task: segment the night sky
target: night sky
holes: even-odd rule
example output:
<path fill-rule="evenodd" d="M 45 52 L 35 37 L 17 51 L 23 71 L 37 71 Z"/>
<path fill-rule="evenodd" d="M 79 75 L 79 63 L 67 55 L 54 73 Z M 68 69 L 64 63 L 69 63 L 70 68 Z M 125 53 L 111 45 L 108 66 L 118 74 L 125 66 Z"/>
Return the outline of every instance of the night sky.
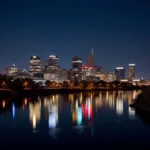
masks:
<path fill-rule="evenodd" d="M 49 55 L 54 54 L 59 56 L 61 66 L 68 69 L 71 65 L 72 56 L 80 56 L 85 61 L 87 56 L 91 53 L 91 48 L 94 48 L 94 52 L 96 61 L 96 64 L 104 67 L 104 71 L 114 71 L 114 68 L 118 66 L 123 66 L 127 69 L 129 63 L 136 63 L 136 78 L 141 78 L 142 76 L 147 79 L 150 79 L 150 9 L 150 2 L 143 0 L 85 0 L 87 1 L 79 0 L 46 0 L 48 1 L 40 0 L 2 0 L 0 3 L 0 71 L 4 73 L 4 68 L 15 63 L 17 67 L 29 69 L 29 60 L 32 55 L 40 56 L 43 64 L 45 62 Z"/>

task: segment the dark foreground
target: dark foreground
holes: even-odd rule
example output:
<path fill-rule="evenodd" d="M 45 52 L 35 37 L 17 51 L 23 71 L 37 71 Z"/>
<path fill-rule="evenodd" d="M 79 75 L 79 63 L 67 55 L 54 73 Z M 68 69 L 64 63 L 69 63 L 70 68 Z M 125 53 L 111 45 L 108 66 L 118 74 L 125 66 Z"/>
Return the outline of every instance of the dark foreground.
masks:
<path fill-rule="evenodd" d="M 57 149 L 55 148 L 63 149 L 61 148 L 70 149 L 95 149 L 96 146 L 98 150 L 99 149 L 145 149 L 145 146 L 149 146 L 150 132 L 150 127 L 148 123 L 144 121 L 142 117 L 129 107 L 133 99 L 142 91 L 117 91 L 119 92 L 111 91 L 103 91 L 99 92 L 89 92 L 70 94 L 54 94 L 47 96 L 30 96 L 18 99 L 15 99 L 12 101 L 3 100 L 0 104 L 0 138 L 1 148 L 26 149 Z"/>

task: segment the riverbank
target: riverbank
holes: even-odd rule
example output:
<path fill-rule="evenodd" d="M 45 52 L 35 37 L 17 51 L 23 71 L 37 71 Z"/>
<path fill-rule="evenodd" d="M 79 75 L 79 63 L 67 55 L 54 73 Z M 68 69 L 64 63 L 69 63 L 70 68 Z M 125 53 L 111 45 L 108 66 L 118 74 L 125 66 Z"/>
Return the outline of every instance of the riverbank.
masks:
<path fill-rule="evenodd" d="M 55 94 L 60 93 L 76 93 L 81 92 L 102 91 L 128 91 L 139 90 L 143 90 L 147 87 L 137 88 L 125 88 L 111 89 L 103 87 L 101 88 L 88 88 L 84 89 L 80 88 L 46 88 L 30 89 L 25 89 L 18 91 L 20 92 L 15 92 L 9 89 L 0 89 L 0 98 L 8 97 L 12 96 L 16 97 L 18 96 L 22 96 L 43 95 Z"/>
<path fill-rule="evenodd" d="M 36 95 L 34 96 L 39 95 L 45 95 L 54 94 L 63 93 L 61 94 L 67 93 L 65 94 L 72 93 L 86 92 L 103 91 L 129 91 L 138 90 L 142 90 L 142 88 L 130 88 L 126 89 L 122 88 L 117 89 L 101 88 L 92 88 L 88 89 L 74 88 L 46 88 L 42 89 L 27 89 L 23 90 L 20 94 L 23 96 L 26 96 L 31 95 L 29 96 Z"/>

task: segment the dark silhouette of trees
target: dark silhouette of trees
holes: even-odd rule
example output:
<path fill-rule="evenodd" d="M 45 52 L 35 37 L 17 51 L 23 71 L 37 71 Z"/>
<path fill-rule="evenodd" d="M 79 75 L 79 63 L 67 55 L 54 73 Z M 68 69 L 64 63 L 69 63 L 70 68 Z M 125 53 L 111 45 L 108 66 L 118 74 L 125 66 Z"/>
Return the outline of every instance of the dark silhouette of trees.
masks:
<path fill-rule="evenodd" d="M 80 87 L 84 89 L 88 87 L 88 82 L 84 80 L 83 79 L 80 83 Z"/>
<path fill-rule="evenodd" d="M 98 82 L 99 86 L 100 87 L 106 87 L 106 82 L 102 80 L 101 80 Z"/>
<path fill-rule="evenodd" d="M 21 79 L 17 79 L 13 81 L 12 81 L 10 85 L 10 88 L 15 91 L 22 91 L 24 87 L 23 84 L 23 80 Z"/>
<path fill-rule="evenodd" d="M 64 81 L 62 86 L 65 87 L 69 88 L 67 87 L 69 87 L 69 83 L 66 81 Z"/>
<path fill-rule="evenodd" d="M 50 87 L 51 81 L 49 80 L 48 79 L 45 83 L 46 87 Z"/>

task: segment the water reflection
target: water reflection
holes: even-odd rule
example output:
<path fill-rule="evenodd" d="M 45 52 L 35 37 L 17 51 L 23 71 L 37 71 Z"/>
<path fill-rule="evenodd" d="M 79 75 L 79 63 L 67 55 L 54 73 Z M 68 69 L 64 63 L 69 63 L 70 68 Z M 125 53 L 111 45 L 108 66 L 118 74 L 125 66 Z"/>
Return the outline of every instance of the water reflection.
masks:
<path fill-rule="evenodd" d="M 59 129 L 57 128 L 58 120 L 58 113 L 59 115 L 58 105 L 59 95 L 53 95 L 51 96 L 45 97 L 44 101 L 45 115 L 45 119 L 48 120 L 49 133 L 50 135 L 53 139 L 57 139 L 57 134 L 59 133 Z"/>
<path fill-rule="evenodd" d="M 33 127 L 33 129 L 36 129 L 37 123 L 40 121 L 41 117 L 41 100 L 38 100 L 38 101 L 34 103 L 30 102 L 29 105 L 29 117 Z"/>
<path fill-rule="evenodd" d="M 6 101 L 4 99 L 2 102 L 2 106 L 4 109 L 6 105 Z"/>
<path fill-rule="evenodd" d="M 124 93 L 120 92 L 119 93 L 116 100 L 116 112 L 118 116 L 119 114 L 119 116 L 123 114 L 124 103 L 123 100 L 123 94 Z"/>
<path fill-rule="evenodd" d="M 12 117 L 15 118 L 15 105 L 13 101 L 12 106 Z"/>
<path fill-rule="evenodd" d="M 56 127 L 58 123 L 58 103 L 54 103 L 51 101 L 50 100 L 49 111 L 49 128 L 56 128 Z"/>
<path fill-rule="evenodd" d="M 62 95 L 60 94 L 34 98 L 27 98 L 27 97 L 22 100 L 13 102 L 14 103 L 10 103 L 6 100 L 3 100 L 0 104 L 0 111 L 12 109 L 12 117 L 15 118 L 16 114 L 16 109 L 21 109 L 25 110 L 20 113 L 24 113 L 28 111 L 28 105 L 29 107 L 29 118 L 32 125 L 33 130 L 35 131 L 37 127 L 37 126 L 40 122 L 41 118 L 47 121 L 47 125 L 49 129 L 48 133 L 49 131 L 50 136 L 56 139 L 57 138 L 63 123 L 69 124 L 69 120 L 71 123 L 71 129 L 72 127 L 80 134 L 82 134 L 87 127 L 91 129 L 91 134 L 93 134 L 93 125 L 96 119 L 102 120 L 101 119 L 105 114 L 103 116 L 103 112 L 107 112 L 109 114 L 107 115 L 115 116 L 117 121 L 117 117 L 127 116 L 129 120 L 135 118 L 135 111 L 130 108 L 129 106 L 136 97 L 137 95 L 141 93 L 141 91 L 121 91 L 115 92 L 105 91 L 103 92 L 93 92 L 70 94 L 66 94 Z M 38 130 L 40 130 L 41 126 L 39 126 Z M 62 122 L 62 120 L 63 116 L 64 118 Z M 109 118 L 110 117 L 106 117 L 106 119 Z M 66 110 L 69 109 L 69 111 Z"/>

